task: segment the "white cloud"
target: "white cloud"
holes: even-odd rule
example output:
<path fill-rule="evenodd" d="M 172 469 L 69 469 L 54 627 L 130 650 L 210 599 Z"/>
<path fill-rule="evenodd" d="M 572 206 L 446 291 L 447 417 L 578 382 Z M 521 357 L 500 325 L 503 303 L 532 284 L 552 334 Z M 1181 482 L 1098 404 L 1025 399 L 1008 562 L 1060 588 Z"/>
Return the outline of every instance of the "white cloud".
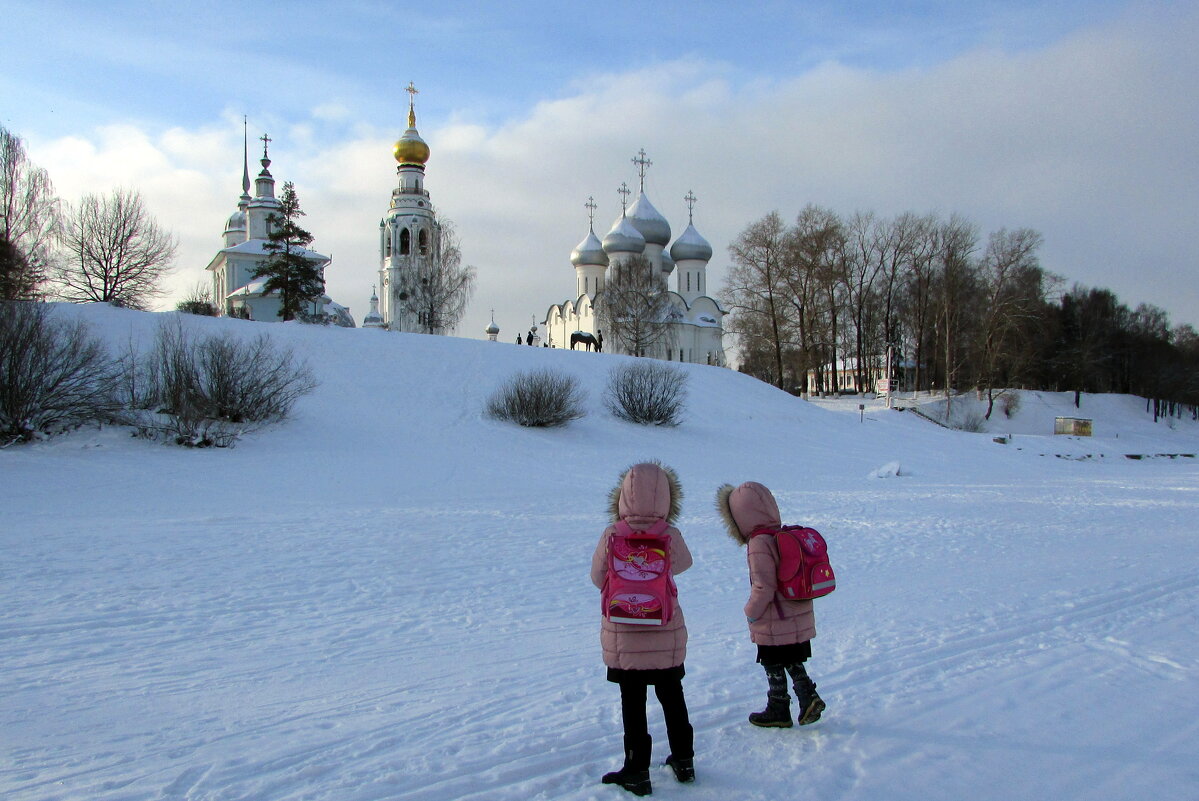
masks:
<path fill-rule="evenodd" d="M 1075 281 L 1110 287 L 1130 306 L 1145 300 L 1168 308 L 1176 322 L 1199 322 L 1199 296 L 1186 234 L 1194 218 L 1199 99 L 1189 81 L 1199 64 L 1190 46 L 1197 33 L 1194 16 L 1168 24 L 1113 25 L 1080 33 L 1040 51 L 976 50 L 934 67 L 882 73 L 827 63 L 802 74 L 737 83 L 728 66 L 693 59 L 577 80 L 572 91 L 489 128 L 458 112 L 443 122 L 418 115 L 418 126 L 432 150 L 426 181 L 436 206 L 458 224 L 465 259 L 479 268 L 479 289 L 460 334 L 480 337 L 492 309 L 509 339 L 575 287 L 568 254 L 586 232 L 585 198 L 593 194 L 600 205 L 596 227 L 601 237 L 619 211 L 616 187 L 637 182 L 630 158 L 643 146 L 653 161 L 646 189 L 677 235 L 685 225 L 684 193 L 699 195 L 695 224 L 715 247 L 710 284 L 719 287 L 728 242 L 749 223 L 776 208 L 788 218 L 810 201 L 846 214 L 856 210 L 961 212 L 987 230 L 1028 225 L 1045 233 L 1045 265 Z M 30 147 L 66 197 L 122 185 L 140 188 L 157 216 L 181 236 L 179 287 L 191 287 L 219 245 L 221 229 L 240 192 L 241 118 L 229 116 L 207 128 L 151 134 L 127 125 Z M 295 182 L 317 249 L 335 256 L 327 276 L 331 295 L 362 317 L 376 273 L 377 229 L 396 179 L 390 145 L 407 124 L 398 108 L 395 119 L 353 122 L 333 103 L 302 119 L 268 121 L 282 135 L 272 146 L 273 174 Z"/>

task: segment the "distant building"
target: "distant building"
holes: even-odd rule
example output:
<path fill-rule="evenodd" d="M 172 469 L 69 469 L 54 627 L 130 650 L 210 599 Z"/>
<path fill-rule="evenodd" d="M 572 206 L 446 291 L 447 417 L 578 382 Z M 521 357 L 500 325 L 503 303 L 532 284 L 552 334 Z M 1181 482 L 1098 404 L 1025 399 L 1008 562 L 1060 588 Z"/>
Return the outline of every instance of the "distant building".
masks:
<path fill-rule="evenodd" d="M 269 170 L 270 162 L 267 149 L 270 139 L 265 134 L 262 138 L 264 146 L 260 172 L 254 182 L 254 196 L 250 195 L 250 180 L 248 170 L 248 143 L 244 144 L 242 193 L 236 210 L 228 219 L 223 234 L 225 246 L 219 251 L 206 268 L 212 275 L 213 297 L 219 315 L 244 317 L 260 321 L 279 321 L 280 296 L 274 291 L 266 293 L 262 290 L 268 278 L 253 278 L 253 273 L 271 254 L 263 247 L 268 241 L 270 226 L 269 218 L 280 211 L 280 204 L 274 193 L 275 181 Z M 332 323 L 347 327 L 355 327 L 348 308 L 334 302 L 325 294 L 310 303 L 306 313 L 314 318 L 326 317 Z M 331 258 L 313 250 L 306 250 L 303 255 L 323 273 Z"/>
<path fill-rule="evenodd" d="M 695 196 L 689 192 L 685 199 L 689 213 L 689 225 L 667 250 L 671 237 L 671 226 L 646 197 L 643 177 L 650 162 L 642 150 L 633 160 L 639 169 L 641 188 L 637 200 L 619 216 L 601 242 L 594 231 L 594 199 L 587 202 L 591 224 L 589 232 L 572 253 L 570 259 L 576 274 L 575 298 L 550 307 L 543 324 L 550 347 L 570 348 L 572 335 L 583 334 L 599 339 L 603 332 L 596 313 L 603 304 L 605 282 L 609 269 L 636 256 L 644 256 L 663 291 L 668 292 L 670 304 L 664 324 L 668 326 L 667 335 L 644 355 L 667 360 L 724 366 L 725 362 L 723 343 L 723 318 L 726 313 L 708 293 L 706 267 L 713 254 L 710 244 L 699 234 L 693 223 Z M 606 339 L 605 350 L 620 352 L 616 343 Z M 671 273 L 675 273 L 674 290 L 669 287 Z M 630 191 L 622 184 L 621 192 L 626 198 Z"/>
<path fill-rule="evenodd" d="M 417 131 L 414 99 L 417 91 L 411 82 L 406 90 L 411 94 L 407 130 L 394 145 L 393 152 L 397 165 L 398 183 L 392 191 L 388 210 L 379 223 L 379 268 L 380 310 L 384 326 L 391 331 L 448 333 L 445 327 L 434 321 L 431 326 L 424 316 L 427 312 L 406 310 L 407 293 L 419 275 L 440 260 L 441 226 L 425 185 L 425 167 L 431 151 Z"/>

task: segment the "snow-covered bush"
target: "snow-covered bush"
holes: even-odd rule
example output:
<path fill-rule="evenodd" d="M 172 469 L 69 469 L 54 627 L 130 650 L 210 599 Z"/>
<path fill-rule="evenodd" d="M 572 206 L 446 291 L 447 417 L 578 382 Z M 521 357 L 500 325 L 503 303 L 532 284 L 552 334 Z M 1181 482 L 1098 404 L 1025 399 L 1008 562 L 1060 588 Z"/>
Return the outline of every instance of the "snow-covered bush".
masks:
<path fill-rule="evenodd" d="M 289 349 L 277 349 L 265 333 L 248 342 L 221 334 L 193 342 L 178 320 L 159 327 L 153 350 L 145 358 L 126 360 L 124 387 L 133 423 L 141 435 L 152 438 L 171 437 L 175 443 L 193 447 L 230 446 L 242 433 L 286 418 L 297 400 L 317 387 L 309 366 L 297 362 Z"/>
<path fill-rule="evenodd" d="M 485 413 L 490 417 L 528 427 L 551 427 L 560 426 L 584 416 L 581 394 L 576 377 L 544 369 L 517 373 L 488 400 Z"/>
<path fill-rule="evenodd" d="M 686 393 L 685 389 L 686 375 L 682 371 L 656 361 L 641 361 L 614 368 L 610 373 L 604 399 L 606 406 L 615 417 L 635 423 L 646 425 L 676 426 L 680 423 Z"/>
<path fill-rule="evenodd" d="M 46 304 L 27 301 L 0 302 L 0 446 L 47 436 L 84 424 L 108 419 L 116 409 L 114 397 L 116 369 L 104 346 L 83 321 L 57 323 Z"/>

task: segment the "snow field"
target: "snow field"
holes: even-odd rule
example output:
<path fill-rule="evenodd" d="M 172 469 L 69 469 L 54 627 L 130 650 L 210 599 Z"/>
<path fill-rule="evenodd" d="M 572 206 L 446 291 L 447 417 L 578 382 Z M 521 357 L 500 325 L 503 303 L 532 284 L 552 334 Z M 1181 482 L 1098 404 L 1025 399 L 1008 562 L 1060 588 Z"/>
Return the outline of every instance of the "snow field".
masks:
<path fill-rule="evenodd" d="M 134 440 L 119 430 L 85 431 L 0 456 L 0 794 L 6 799 L 337 799 L 624 799 L 626 794 L 597 780 L 621 759 L 618 689 L 604 680 L 598 645 L 598 593 L 588 581 L 589 557 L 604 523 L 607 493 L 627 464 L 654 456 L 678 469 L 686 495 L 680 522 L 696 562 L 678 581 L 691 637 L 685 686 L 697 737 L 697 783 L 680 787 L 663 767 L 653 768 L 654 797 L 689 799 L 953 799 L 1194 797 L 1199 790 L 1199 647 L 1196 643 L 1199 469 L 1188 461 L 1070 461 L 1040 456 L 1064 442 L 1028 433 L 1023 451 L 872 406 L 865 419 L 804 403 L 730 371 L 690 367 L 688 417 L 678 430 L 648 430 L 611 419 L 599 402 L 611 356 L 422 337 L 281 325 L 267 330 L 308 357 L 323 384 L 285 425 L 255 434 L 231 450 L 193 452 Z M 744 553 L 726 536 L 712 506 L 716 486 L 753 478 L 774 488 L 786 519 L 814 524 L 829 540 L 840 587 L 819 603 L 811 672 L 830 708 L 815 727 L 755 730 L 744 717 L 764 705 L 765 683 L 741 618 L 746 583 Z M 512 372 L 545 364 L 580 376 L 590 415 L 559 431 L 528 431 L 481 418 L 485 398 Z M 1135 435 L 1158 452 L 1198 451 L 1196 426 L 1144 427 L 1142 404 L 1087 398 L 1114 434 L 1082 445 L 1115 453 Z M 161 315 L 69 306 L 113 342 L 149 341 Z M 263 325 L 188 319 L 198 329 L 257 333 Z M 666 757 L 666 736 L 651 693 L 656 763 Z"/>

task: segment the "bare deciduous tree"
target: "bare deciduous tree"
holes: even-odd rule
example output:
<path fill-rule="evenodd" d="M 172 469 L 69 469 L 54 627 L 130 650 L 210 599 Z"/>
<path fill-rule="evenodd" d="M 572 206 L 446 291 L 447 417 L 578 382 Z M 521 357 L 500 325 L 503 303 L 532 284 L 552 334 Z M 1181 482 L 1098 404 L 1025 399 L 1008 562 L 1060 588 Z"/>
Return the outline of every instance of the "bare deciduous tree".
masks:
<path fill-rule="evenodd" d="M 30 299 L 38 296 L 53 259 L 53 247 L 59 228 L 60 214 L 59 204 L 47 171 L 28 162 L 21 139 L 0 126 L 0 300 Z"/>
<path fill-rule="evenodd" d="M 762 219 L 747 226 L 728 248 L 732 263 L 725 278 L 725 288 L 720 294 L 721 303 L 732 312 L 728 330 L 737 336 L 741 351 L 768 351 L 773 357 L 773 378 L 776 386 L 784 388 L 784 351 L 791 342 L 793 319 L 786 297 L 787 293 L 785 260 L 788 256 L 787 230 L 779 214 L 772 211 Z"/>
<path fill-rule="evenodd" d="M 617 261 L 608 268 L 610 272 L 597 305 L 597 314 L 607 347 L 615 352 L 638 356 L 654 356 L 658 350 L 668 350 L 672 347 L 670 325 L 673 308 L 665 283 L 656 276 L 651 263 L 646 257 L 638 255 Z"/>
<path fill-rule="evenodd" d="M 985 419 L 991 419 L 996 389 L 1011 385 L 1012 380 L 1021 377 L 1022 368 L 1035 355 L 1023 346 L 1029 341 L 1044 298 L 1044 277 L 1036 254 L 1043 240 L 1039 233 L 1030 229 L 1000 230 L 992 233 L 979 264 L 980 288 L 983 294 L 977 329 L 978 344 L 974 358 L 978 386 L 987 393 L 988 404 Z"/>
<path fill-rule="evenodd" d="M 177 246 L 174 235 L 162 229 L 146 209 L 139 192 L 119 188 L 109 196 L 85 195 L 78 205 L 70 208 L 65 217 L 63 239 L 65 254 L 55 271 L 60 295 L 66 300 L 77 302 L 105 302 L 136 309 L 147 309 L 152 301 L 162 295 L 161 280 L 171 269 Z"/>
<path fill-rule="evenodd" d="M 415 269 L 403 271 L 393 294 L 394 305 L 405 319 L 416 319 L 417 328 L 424 333 L 439 334 L 451 332 L 461 320 L 475 286 L 476 271 L 473 266 L 463 264 L 459 241 L 452 221 L 443 218 L 434 228 L 429 242 L 418 246 L 429 250 L 415 261 Z"/>
<path fill-rule="evenodd" d="M 937 253 L 938 316 L 937 321 L 940 348 L 943 356 L 944 386 L 947 420 L 952 416 L 952 391 L 958 389 L 959 374 L 970 356 L 967 344 L 974 321 L 971 312 L 975 310 L 978 296 L 977 266 L 974 256 L 978 240 L 977 226 L 962 217 L 954 215 L 939 227 L 939 246 Z"/>

